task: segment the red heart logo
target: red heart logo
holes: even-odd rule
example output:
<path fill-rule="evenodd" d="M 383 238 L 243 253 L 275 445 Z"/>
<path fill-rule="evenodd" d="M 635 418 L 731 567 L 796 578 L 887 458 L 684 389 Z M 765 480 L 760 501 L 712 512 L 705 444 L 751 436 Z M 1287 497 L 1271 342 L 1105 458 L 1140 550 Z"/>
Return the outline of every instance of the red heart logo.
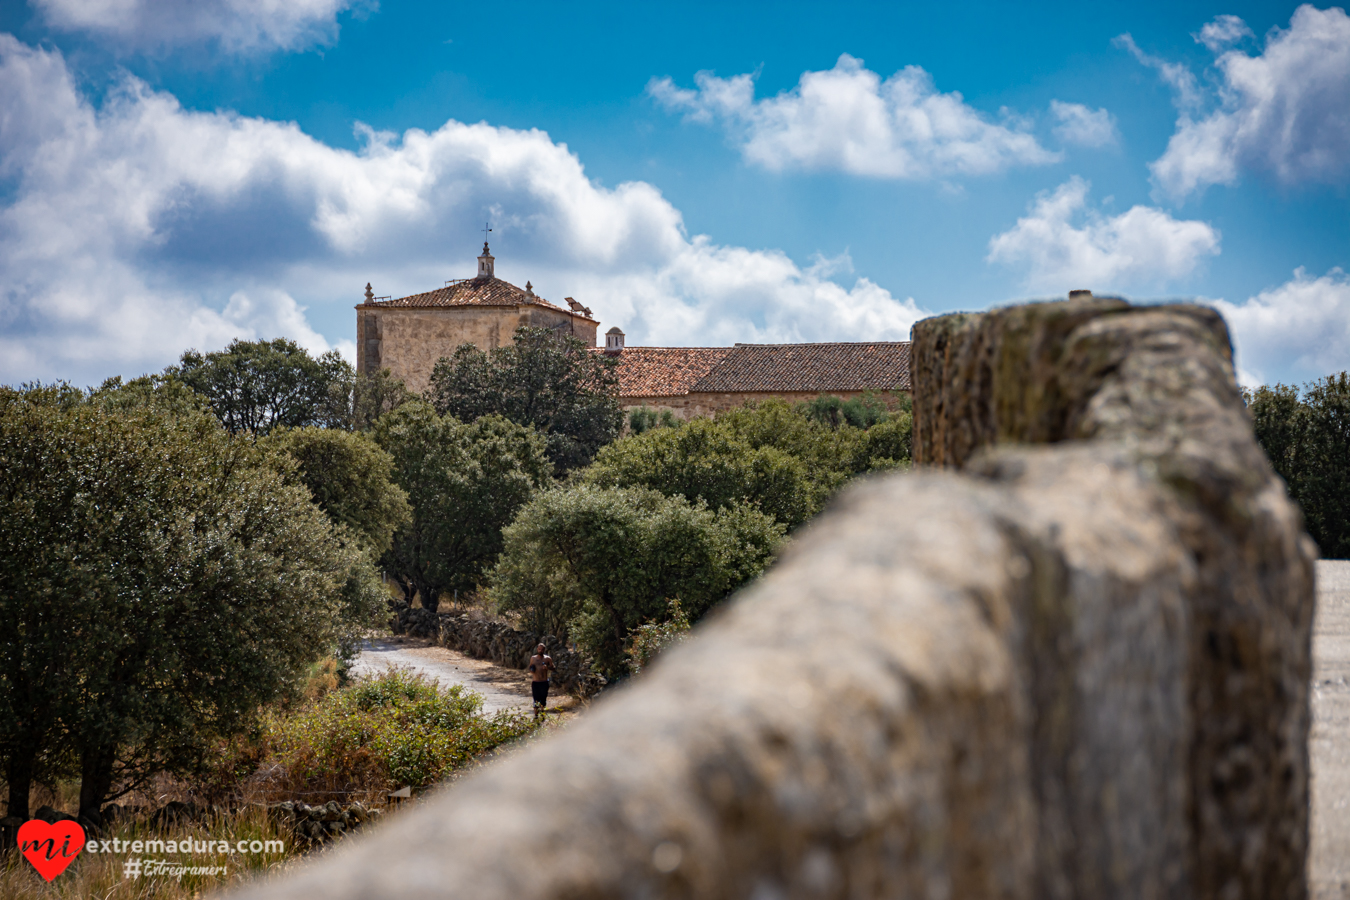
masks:
<path fill-rule="evenodd" d="M 41 820 L 34 819 L 23 824 L 18 830 L 17 839 L 22 854 L 30 861 L 45 880 L 49 882 L 64 871 L 83 849 L 86 839 L 85 830 L 74 820 L 64 820 L 51 824 Z"/>

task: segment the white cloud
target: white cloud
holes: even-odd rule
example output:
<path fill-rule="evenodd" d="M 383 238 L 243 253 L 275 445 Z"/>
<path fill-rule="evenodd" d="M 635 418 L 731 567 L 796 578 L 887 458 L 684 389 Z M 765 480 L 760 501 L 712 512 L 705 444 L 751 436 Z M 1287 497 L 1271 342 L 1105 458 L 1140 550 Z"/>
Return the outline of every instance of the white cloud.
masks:
<path fill-rule="evenodd" d="M 354 7 L 373 8 L 374 2 L 363 0 L 29 0 L 49 26 L 60 30 L 87 33 L 114 40 L 120 48 L 141 49 L 214 43 L 231 52 L 274 49 L 293 50 L 334 41 L 338 32 L 337 14 Z"/>
<path fill-rule="evenodd" d="M 1213 184 L 1233 184 L 1242 170 L 1267 172 L 1286 185 L 1308 182 L 1342 182 L 1350 173 L 1350 17 L 1340 8 L 1320 10 L 1305 4 L 1294 12 L 1288 29 L 1271 31 L 1262 54 L 1254 57 L 1235 49 L 1223 53 L 1215 61 L 1220 84 L 1209 96 L 1195 93 L 1193 74 L 1190 89 L 1179 89 L 1180 118 L 1164 155 L 1149 166 L 1156 186 L 1177 200 Z M 1227 15 L 1205 26 L 1198 39 L 1216 51 L 1244 34 L 1245 22 Z M 1133 48 L 1143 62 L 1158 66 L 1170 83 L 1183 78 L 1174 71 L 1180 67 L 1152 59 Z"/>
<path fill-rule="evenodd" d="M 922 179 L 994 173 L 1018 165 L 1039 165 L 1057 161 L 1061 156 L 1042 147 L 1022 122 L 996 123 L 965 103 L 959 93 L 938 93 L 929 74 L 917 66 L 909 66 L 884 81 L 860 61 L 844 53 L 832 70 L 803 73 L 796 88 L 756 102 L 754 95 L 754 75 L 744 74 L 725 79 L 703 71 L 695 76 L 697 90 L 679 89 L 670 78 L 652 79 L 647 92 L 666 108 L 684 111 L 692 121 L 724 123 L 739 144 L 745 159 L 770 169 L 834 169 L 865 176 L 904 179 Z"/>
<path fill-rule="evenodd" d="M 1201 43 L 1212 52 L 1217 53 L 1224 48 L 1245 38 L 1254 36 L 1253 32 L 1240 17 L 1229 14 L 1222 14 L 1203 26 L 1200 33 L 1193 36 L 1197 43 Z"/>
<path fill-rule="evenodd" d="M 1114 117 L 1107 109 L 1092 110 L 1085 105 L 1051 100 L 1051 113 L 1060 122 L 1052 131 L 1062 142 L 1088 147 L 1101 147 L 1117 143 L 1119 137 Z"/>
<path fill-rule="evenodd" d="M 1275 380 L 1302 382 L 1350 369 L 1350 277 L 1338 268 L 1323 276 L 1311 279 L 1301 267 L 1291 281 L 1262 292 L 1240 304 L 1217 300 L 1211 303 L 1225 316 L 1234 339 L 1240 380 L 1248 386 Z"/>
<path fill-rule="evenodd" d="M 1136 205 L 1118 216 L 1108 217 L 1086 207 L 1090 184 L 1076 175 L 1053 192 L 1038 195 L 1027 216 L 1019 219 L 1013 228 L 990 239 L 988 261 L 1026 269 L 1026 285 L 1029 289 L 1064 294 L 1073 289 L 1090 289 L 1099 293 L 1116 292 L 1138 287 L 1160 287 L 1190 275 L 1203 257 L 1219 253 L 1220 234 L 1206 222 L 1175 219 L 1160 209 Z"/>
<path fill-rule="evenodd" d="M 1182 64 L 1169 62 L 1161 58 L 1146 54 L 1137 44 L 1128 32 L 1115 38 L 1113 43 L 1126 49 L 1143 65 L 1157 70 L 1162 80 L 1174 90 L 1177 108 L 1187 111 L 1199 108 L 1204 102 L 1204 95 L 1193 72 Z"/>
<path fill-rule="evenodd" d="M 573 295 L 639 343 L 703 345 L 744 341 L 903 339 L 923 311 L 862 277 L 847 289 L 827 279 L 837 260 L 803 268 L 781 253 L 717 245 L 706 236 L 687 236 L 680 213 L 649 184 L 635 181 L 606 189 L 588 179 L 579 160 L 543 133 L 449 122 L 432 133 L 413 129 L 399 137 L 365 130 L 359 153 L 332 148 L 304 134 L 295 125 L 222 113 L 193 112 L 129 77 L 96 108 L 78 92 L 59 52 L 32 48 L 0 34 L 0 95 L 8 98 L 0 124 L 0 175 L 13 186 L 0 213 L 0 383 L 63 377 L 82 382 L 161 368 L 188 347 L 217 348 L 233 337 L 291 336 L 315 350 L 349 346 L 363 287 L 372 281 L 378 294 L 410 294 L 474 272 L 482 218 L 491 216 L 498 275 L 553 299 Z"/>

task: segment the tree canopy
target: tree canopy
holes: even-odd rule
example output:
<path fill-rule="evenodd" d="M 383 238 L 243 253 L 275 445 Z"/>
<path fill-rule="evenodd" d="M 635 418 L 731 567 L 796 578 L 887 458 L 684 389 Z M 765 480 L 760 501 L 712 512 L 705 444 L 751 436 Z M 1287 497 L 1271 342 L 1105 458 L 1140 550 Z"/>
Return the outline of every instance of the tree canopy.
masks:
<path fill-rule="evenodd" d="M 406 492 L 393 482 L 394 458 L 366 434 L 313 427 L 278 429 L 261 441 L 262 445 L 275 447 L 297 462 L 296 476 L 309 492 L 313 500 L 334 523 L 348 527 L 377 558 L 390 549 L 395 531 L 411 522 L 411 510 Z"/>
<path fill-rule="evenodd" d="M 10 815 L 26 814 L 31 781 L 43 771 L 73 769 L 81 774 L 81 812 L 94 815 L 114 783 L 192 764 L 211 738 L 238 729 L 263 704 L 289 689 L 315 658 L 329 653 L 343 614 L 343 591 L 362 564 L 362 554 L 284 474 L 292 464 L 247 438 L 228 435 L 214 418 L 159 403 L 153 390 L 128 399 L 109 386 L 89 398 L 67 388 L 30 387 L 19 391 L 0 389 L 0 544 L 7 549 L 0 556 L 0 752 L 10 793 Z"/>
<path fill-rule="evenodd" d="M 773 400 L 724 412 L 715 419 L 697 418 L 677 427 L 656 427 L 625 437 L 601 449 L 594 464 L 578 475 L 588 483 L 605 487 L 643 487 L 701 502 L 716 510 L 747 502 L 792 529 L 816 515 L 831 495 L 850 477 L 876 469 L 890 468 L 907 463 L 910 451 L 911 422 L 908 413 L 897 413 L 864 431 L 846 424 L 830 425 L 782 401 Z"/>
<path fill-rule="evenodd" d="M 599 671 L 612 676 L 626 671 L 625 653 L 631 631 L 644 623 L 668 615 L 668 598 L 677 598 L 691 621 L 766 569 L 783 538 L 784 527 L 748 505 L 736 503 L 718 510 L 646 489 L 599 488 L 583 484 L 542 492 L 524 508 L 504 532 L 504 549 L 492 576 L 491 594 L 500 609 L 519 611 L 536 631 L 574 639 L 591 656 Z"/>
<path fill-rule="evenodd" d="M 250 431 L 262 435 L 279 426 L 294 427 L 334 424 L 335 395 L 343 396 L 354 376 L 350 366 L 333 350 L 316 359 L 291 339 L 280 338 L 269 341 L 233 341 L 225 350 L 205 353 L 189 350 L 182 355 L 179 365 L 166 370 L 165 374 L 175 377 L 205 397 L 212 410 L 230 432 Z"/>
<path fill-rule="evenodd" d="M 428 393 L 438 412 L 468 422 L 486 415 L 498 415 L 518 424 L 530 426 L 546 437 L 548 457 L 561 473 L 589 464 L 601 447 L 618 437 L 624 422 L 617 398 L 616 360 L 593 351 L 575 337 L 559 335 L 545 328 L 517 328 L 513 343 L 485 353 L 472 344 L 461 345 L 450 358 L 442 358 L 434 368 Z"/>
<path fill-rule="evenodd" d="M 1287 482 L 1290 493 L 1303 510 L 1307 528 L 1326 558 L 1350 558 L 1350 373 L 1341 372 L 1306 385 L 1301 397 L 1298 389 L 1280 384 L 1245 392 L 1255 433 L 1277 473 Z"/>
<path fill-rule="evenodd" d="M 411 522 L 394 535 L 392 546 L 383 559 L 386 570 L 397 580 L 409 602 L 416 593 L 425 608 L 437 610 L 442 593 L 475 588 L 502 548 L 502 529 L 536 490 L 550 480 L 551 470 L 543 437 L 530 428 L 516 424 L 496 415 L 485 415 L 468 424 L 449 416 L 441 416 L 427 403 L 413 400 L 379 419 L 373 433 L 377 442 L 393 457 L 395 482 L 408 494 L 412 508 Z"/>

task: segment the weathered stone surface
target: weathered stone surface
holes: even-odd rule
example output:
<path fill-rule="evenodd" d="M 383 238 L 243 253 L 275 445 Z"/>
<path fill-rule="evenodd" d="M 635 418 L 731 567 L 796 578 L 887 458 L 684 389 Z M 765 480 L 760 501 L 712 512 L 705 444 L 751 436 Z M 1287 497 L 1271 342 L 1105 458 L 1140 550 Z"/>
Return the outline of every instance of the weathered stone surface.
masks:
<path fill-rule="evenodd" d="M 1096 300 L 1011 308 L 984 315 L 927 320 L 915 328 L 915 460 L 959 468 L 975 458 L 975 468 L 997 465 L 998 451 L 979 461 L 977 450 L 1016 443 L 1089 440 L 1100 451 L 1115 445 L 1171 494 L 1177 539 L 1194 565 L 1194 584 L 1186 591 L 1189 631 L 1185 676 L 1190 733 L 1187 740 L 1188 863 L 1200 896 L 1281 896 L 1302 893 L 1307 840 L 1308 766 L 1307 750 L 1313 550 L 1294 509 L 1255 441 L 1233 377 L 1227 329 L 1215 311 L 1195 306 L 1132 307 L 1119 301 Z"/>
<path fill-rule="evenodd" d="M 1009 897 L 1299 897 L 1305 894 L 1309 632 L 1313 553 L 1291 505 L 1256 447 L 1235 389 L 1223 324 L 1206 311 L 1089 301 L 922 322 L 915 332 L 916 439 L 927 459 L 962 471 L 924 471 L 858 484 L 798 539 L 780 564 L 631 686 L 617 691 L 567 730 L 496 763 L 292 879 L 252 889 L 256 897 Z"/>

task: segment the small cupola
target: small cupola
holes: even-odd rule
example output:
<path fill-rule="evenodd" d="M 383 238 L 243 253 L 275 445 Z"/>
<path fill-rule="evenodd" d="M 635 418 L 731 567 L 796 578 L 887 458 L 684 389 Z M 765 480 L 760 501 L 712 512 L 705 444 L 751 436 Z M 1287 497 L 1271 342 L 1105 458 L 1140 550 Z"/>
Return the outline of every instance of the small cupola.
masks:
<path fill-rule="evenodd" d="M 494 278 L 494 258 L 490 253 L 488 243 L 485 241 L 482 254 L 478 258 L 478 278 Z"/>
<path fill-rule="evenodd" d="M 604 351 L 606 355 L 617 355 L 621 354 L 624 348 L 624 342 L 625 334 L 616 326 L 608 330 L 606 334 L 606 343 Z"/>

